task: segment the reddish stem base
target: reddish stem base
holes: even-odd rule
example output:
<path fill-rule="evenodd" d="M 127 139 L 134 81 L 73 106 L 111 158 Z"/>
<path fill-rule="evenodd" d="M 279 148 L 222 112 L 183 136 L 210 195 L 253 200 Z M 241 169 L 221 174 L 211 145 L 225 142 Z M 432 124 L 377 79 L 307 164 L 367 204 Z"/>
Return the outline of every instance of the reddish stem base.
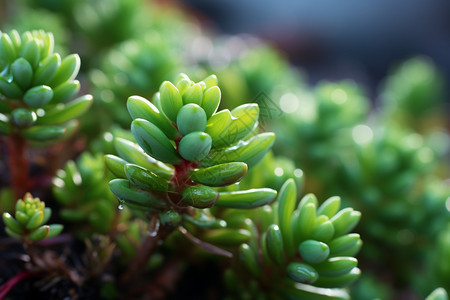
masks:
<path fill-rule="evenodd" d="M 29 188 L 29 164 L 28 159 L 26 155 L 26 140 L 22 137 L 16 134 L 12 134 L 8 139 L 9 168 L 11 175 L 11 185 L 16 199 L 22 198 Z"/>
<path fill-rule="evenodd" d="M 38 274 L 34 272 L 27 271 L 23 271 L 15 275 L 2 285 L 0 287 L 0 300 L 3 300 L 12 288 L 22 281 L 32 276 L 37 276 Z"/>

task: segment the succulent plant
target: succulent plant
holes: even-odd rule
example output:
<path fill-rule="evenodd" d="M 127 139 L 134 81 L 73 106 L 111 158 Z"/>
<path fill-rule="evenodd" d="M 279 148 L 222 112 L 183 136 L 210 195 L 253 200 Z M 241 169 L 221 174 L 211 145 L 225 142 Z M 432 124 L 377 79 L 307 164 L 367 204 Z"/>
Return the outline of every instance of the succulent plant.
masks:
<path fill-rule="evenodd" d="M 258 106 L 254 104 L 246 104 L 231 110 L 224 110 L 217 112 L 221 97 L 216 76 L 212 75 L 197 83 L 191 81 L 187 75 L 181 74 L 175 84 L 168 81 L 163 82 L 158 93 L 154 95 L 153 103 L 139 96 L 133 96 L 128 99 L 127 106 L 132 118 L 131 129 L 137 144 L 128 140 L 117 138 L 115 144 L 119 156 L 109 155 L 105 157 L 107 166 L 118 179 L 110 180 L 110 188 L 122 204 L 136 211 L 157 215 L 160 223 L 164 226 L 175 228 L 182 223 L 199 224 L 208 220 L 220 224 L 220 222 L 196 210 L 216 206 L 238 208 L 250 208 L 262 206 L 273 201 L 276 196 L 276 191 L 268 188 L 250 189 L 243 191 L 221 192 L 214 188 L 230 185 L 242 179 L 247 170 L 263 158 L 274 142 L 274 133 L 255 134 L 258 123 Z"/>
<path fill-rule="evenodd" d="M 133 292 L 167 299 L 172 285 L 177 287 L 176 296 L 188 298 L 181 285 L 202 282 L 205 295 L 209 285 L 196 277 L 211 279 L 217 297 L 227 290 L 230 299 L 355 299 L 424 297 L 428 300 L 447 300 L 450 280 L 449 251 L 450 212 L 447 160 L 450 140 L 445 128 L 444 80 L 437 66 L 427 57 L 412 58 L 391 71 L 373 102 L 354 81 L 321 82 L 314 88 L 306 87 L 300 71 L 292 67 L 279 51 L 259 40 L 243 36 L 209 37 L 175 4 L 140 0 L 26 0 L 5 2 L 0 35 L 0 206 L 7 235 L 21 239 L 26 255 L 14 255 L 21 260 L 6 260 L 10 253 L 0 255 L 0 265 L 7 261 L 0 280 L 0 297 L 23 298 L 25 287 L 34 286 L 39 298 L 93 297 L 135 299 Z M 54 212 L 71 233 L 41 242 L 62 232 L 62 224 L 47 225 L 52 210 L 30 194 L 49 195 Z M 81 85 L 76 79 L 80 70 L 97 102 L 89 95 L 77 97 Z M 1 250 L 16 251 L 17 241 L 7 239 Z M 11 290 L 21 280 L 38 275 L 39 281 L 28 283 Z M 82 71 L 78 54 L 67 55 L 67 46 L 84 58 Z M 209 272 L 190 272 L 201 263 Z M 214 270 L 225 270 L 223 284 Z M 355 229 L 364 237 L 364 247 L 356 260 L 362 241 Z M 69 139 L 81 123 L 81 134 Z M 203 249 L 226 258 L 205 254 Z M 72 159 L 53 175 L 66 159 Z M 28 152 L 27 145 L 39 146 Z M 183 69 L 191 75 L 176 74 Z M 254 103 L 239 105 L 243 99 Z M 62 149 L 74 145 L 68 153 Z M 188 248 L 190 242 L 200 247 Z M 357 264 L 364 266 L 362 275 Z"/>
<path fill-rule="evenodd" d="M 95 155 L 85 152 L 78 158 L 76 162 L 71 160 L 66 163 L 64 169 L 58 170 L 53 180 L 53 194 L 58 202 L 61 206 L 59 213 L 62 219 L 69 223 L 73 223 L 77 224 L 77 233 L 81 235 L 86 235 L 93 232 L 97 233 L 106 234 L 110 230 L 116 214 L 115 204 L 116 200 L 114 196 L 109 189 L 108 184 L 108 175 L 106 172 L 102 153 Z"/>
<path fill-rule="evenodd" d="M 352 128 L 367 118 L 368 110 L 368 101 L 362 89 L 353 82 L 349 81 L 341 82 L 321 82 L 311 91 L 300 91 L 282 96 L 279 101 L 280 107 L 285 114 L 284 118 L 272 124 L 275 131 L 292 133 L 296 139 L 292 139 L 290 134 L 280 134 L 275 150 L 276 154 L 292 157 L 296 162 L 309 176 L 310 182 L 327 180 L 330 175 L 329 168 L 336 165 L 336 154 L 341 152 L 333 150 L 341 148 L 343 153 L 348 145 L 347 135 Z M 295 146 L 290 145 L 295 142 Z M 316 189 L 321 190 L 321 186 Z"/>
<path fill-rule="evenodd" d="M 386 78 L 380 92 L 381 104 L 381 112 L 387 124 L 411 128 L 418 132 L 423 134 L 428 133 L 436 128 L 445 126 L 445 119 L 443 115 L 443 111 L 445 95 L 445 87 L 442 73 L 430 58 L 423 56 L 419 56 L 407 60 L 396 66 Z"/>
<path fill-rule="evenodd" d="M 50 11 L 43 9 L 23 7 L 23 8 L 17 10 L 15 14 L 12 14 L 11 19 L 6 25 L 4 31 L 7 32 L 14 30 L 21 32 L 30 31 L 38 29 L 46 31 L 53 33 L 55 45 L 54 46 L 55 52 L 60 53 L 61 56 L 66 56 L 68 53 L 68 43 L 70 39 L 70 35 L 64 19 L 62 16 Z"/>
<path fill-rule="evenodd" d="M 8 213 L 3 213 L 3 220 L 6 226 L 5 230 L 7 234 L 13 237 L 22 239 L 26 241 L 38 241 L 46 238 L 50 238 L 58 235 L 62 231 L 63 226 L 59 224 L 46 225 L 49 220 L 52 212 L 50 208 L 45 207 L 45 203 L 38 198 L 34 198 L 30 193 L 26 193 L 23 199 L 19 199 L 16 203 L 15 211 L 15 217 Z"/>
<path fill-rule="evenodd" d="M 317 199 L 313 194 L 307 194 L 298 203 L 297 198 L 296 182 L 292 179 L 288 179 L 278 193 L 278 201 L 271 206 L 260 208 L 251 222 L 247 219 L 252 235 L 249 241 L 239 247 L 239 261 L 227 272 L 225 277 L 229 288 L 238 299 L 293 299 L 306 298 L 329 299 L 326 297 L 335 297 L 332 299 L 347 299 L 348 295 L 344 290 L 336 289 L 345 287 L 360 276 L 360 271 L 357 267 L 357 260 L 353 257 L 360 249 L 362 244 L 359 234 L 350 233 L 359 221 L 361 213 L 350 208 L 340 209 L 340 197 L 331 197 L 319 206 Z M 224 219 L 246 218 L 239 212 L 229 212 Z"/>
<path fill-rule="evenodd" d="M 9 33 L 1 33 L 0 62 L 1 73 L 0 78 L 0 134 L 6 135 L 15 134 L 33 141 L 41 141 L 56 140 L 74 131 L 77 125 L 75 119 L 86 111 L 92 103 L 93 99 L 91 95 L 85 95 L 69 101 L 80 90 L 80 83 L 75 79 L 80 67 L 80 61 L 79 56 L 75 54 L 69 55 L 63 58 L 53 51 L 54 43 L 53 34 L 40 31 L 27 31 L 21 35 L 14 30 Z"/>

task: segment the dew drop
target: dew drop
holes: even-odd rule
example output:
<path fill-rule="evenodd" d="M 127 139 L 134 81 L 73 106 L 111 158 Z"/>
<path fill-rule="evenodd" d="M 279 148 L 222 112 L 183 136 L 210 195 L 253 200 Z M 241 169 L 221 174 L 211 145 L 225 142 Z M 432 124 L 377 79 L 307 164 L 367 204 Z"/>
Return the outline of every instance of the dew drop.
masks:
<path fill-rule="evenodd" d="M 120 199 L 119 199 L 119 203 L 118 208 L 119 210 L 123 210 L 124 207 L 123 203 L 124 205 L 124 200 Z"/>
<path fill-rule="evenodd" d="M 148 236 L 152 237 L 156 237 L 158 233 L 160 227 L 160 223 L 159 218 L 154 217 L 150 222 L 149 227 L 147 231 Z"/>

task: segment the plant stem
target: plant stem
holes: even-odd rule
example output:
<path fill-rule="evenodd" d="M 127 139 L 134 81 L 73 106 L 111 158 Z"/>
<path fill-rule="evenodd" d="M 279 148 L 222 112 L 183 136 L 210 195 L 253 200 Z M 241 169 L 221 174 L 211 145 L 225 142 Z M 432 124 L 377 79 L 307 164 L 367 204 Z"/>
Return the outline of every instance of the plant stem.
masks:
<path fill-rule="evenodd" d="M 168 235 L 174 231 L 174 228 L 170 228 L 162 226 L 159 230 L 156 236 L 147 236 L 143 242 L 138 249 L 136 259 L 133 260 L 128 268 L 126 273 L 122 277 L 122 283 L 130 283 L 134 278 L 138 277 L 147 266 L 147 263 L 149 259 L 161 243 Z"/>
<path fill-rule="evenodd" d="M 11 185 L 16 199 L 22 198 L 28 190 L 29 186 L 29 164 L 28 159 L 26 155 L 26 140 L 18 134 L 13 134 L 8 137 L 8 146 L 9 160 L 8 162 L 11 175 Z"/>
<path fill-rule="evenodd" d="M 27 271 L 22 271 L 11 278 L 2 285 L 0 287 L 0 300 L 5 298 L 5 297 L 13 287 L 19 283 L 23 280 L 29 277 L 37 275 L 38 274 L 33 272 Z"/>

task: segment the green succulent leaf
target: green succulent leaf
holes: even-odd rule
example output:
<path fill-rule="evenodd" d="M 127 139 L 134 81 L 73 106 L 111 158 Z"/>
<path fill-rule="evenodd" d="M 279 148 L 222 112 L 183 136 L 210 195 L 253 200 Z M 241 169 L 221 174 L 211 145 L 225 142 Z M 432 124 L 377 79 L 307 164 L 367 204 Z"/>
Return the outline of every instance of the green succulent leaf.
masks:
<path fill-rule="evenodd" d="M 11 117 L 13 124 L 19 128 L 28 128 L 35 124 L 36 120 L 37 120 L 37 116 L 35 112 L 26 108 L 15 108 L 11 113 Z"/>
<path fill-rule="evenodd" d="M 30 39 L 30 40 L 23 44 L 22 45 L 19 53 L 25 60 L 29 62 L 33 69 L 34 70 L 36 70 L 40 60 L 40 51 L 38 43 L 39 42 L 35 39 Z"/>
<path fill-rule="evenodd" d="M 261 276 L 261 268 L 259 263 L 256 258 L 257 257 L 253 251 L 248 244 L 244 243 L 239 248 L 239 256 L 240 260 L 250 272 L 253 276 L 257 277 Z"/>
<path fill-rule="evenodd" d="M 351 208 L 345 208 L 338 213 L 329 220 L 333 223 L 333 227 L 335 228 L 335 234 L 336 236 L 340 236 L 346 234 L 352 230 L 358 223 L 361 217 L 361 213 L 358 211 L 356 211 Z"/>
<path fill-rule="evenodd" d="M 231 113 L 227 108 L 211 116 L 208 120 L 206 125 L 205 132 L 211 136 L 213 146 L 218 147 L 221 143 L 221 141 L 228 131 L 229 126 L 231 123 L 232 117 Z"/>
<path fill-rule="evenodd" d="M 213 206 L 216 202 L 218 198 L 218 193 L 212 188 L 207 186 L 201 185 L 196 185 L 186 188 L 182 193 L 182 198 L 183 202 L 191 206 L 198 208 L 205 208 Z"/>
<path fill-rule="evenodd" d="M 51 82 L 61 64 L 61 58 L 59 54 L 55 53 L 45 58 L 39 65 L 35 72 L 32 83 L 34 85 L 42 85 L 48 82 Z"/>
<path fill-rule="evenodd" d="M 206 127 L 207 122 L 207 118 L 205 113 L 203 109 L 198 105 L 194 103 L 190 103 L 183 106 L 179 111 L 177 116 L 177 120 L 176 124 L 179 131 L 183 136 L 196 131 L 204 131 Z"/>
<path fill-rule="evenodd" d="M 295 249 L 293 238 L 293 234 L 291 225 L 292 221 L 292 214 L 295 208 L 296 204 L 296 197 L 297 193 L 295 180 L 291 178 L 286 181 L 281 188 L 278 194 L 278 214 L 279 226 L 285 243 L 285 247 L 287 252 L 289 256 L 293 256 Z"/>
<path fill-rule="evenodd" d="M 32 230 L 36 228 L 42 224 L 43 218 L 44 216 L 43 211 L 36 211 L 30 218 L 26 225 L 26 228 L 30 230 Z"/>
<path fill-rule="evenodd" d="M 130 182 L 138 187 L 149 191 L 164 192 L 168 192 L 168 182 L 164 179 L 150 171 L 137 165 L 131 164 L 125 164 L 125 173 Z"/>
<path fill-rule="evenodd" d="M 129 163 L 125 160 L 121 158 L 114 155 L 111 155 L 107 154 L 109 155 L 105 155 L 105 163 L 107 167 L 115 176 L 119 178 L 126 179 L 127 177 L 125 173 L 125 165 Z"/>
<path fill-rule="evenodd" d="M 210 151 L 212 146 L 212 142 L 211 138 L 207 133 L 199 131 L 195 131 L 188 134 L 182 138 L 179 144 L 178 149 L 179 154 L 185 159 L 192 162 L 196 162 L 201 160 L 207 156 Z"/>
<path fill-rule="evenodd" d="M 209 88 L 208 88 L 205 92 L 203 96 L 202 107 L 204 110 L 206 114 L 207 118 L 210 118 L 217 110 L 219 106 L 221 98 L 221 91 L 219 87 L 218 86 L 214 86 Z"/>
<path fill-rule="evenodd" d="M 251 237 L 251 233 L 245 229 L 238 229 L 224 228 L 222 229 L 208 230 L 203 238 L 206 242 L 218 245 L 229 246 L 236 246 L 248 242 Z"/>
<path fill-rule="evenodd" d="M 22 97 L 23 93 L 22 89 L 13 81 L 9 81 L 9 80 L 0 75 L 0 93 L 7 97 L 11 99 L 19 99 Z"/>
<path fill-rule="evenodd" d="M 130 163 L 133 163 L 140 166 L 145 168 L 162 177 L 166 179 L 170 179 L 172 177 L 173 169 L 166 165 L 156 160 L 152 157 L 147 154 L 136 144 L 132 142 L 125 139 L 120 138 L 116 138 L 114 141 L 115 148 L 121 158 Z"/>
<path fill-rule="evenodd" d="M 275 190 L 267 188 L 261 188 L 257 189 L 253 189 L 240 191 L 224 192 L 219 193 L 219 198 L 216 203 L 217 206 L 225 207 L 230 208 L 243 208 L 248 209 L 263 206 L 272 202 L 276 197 L 277 193 Z"/>
<path fill-rule="evenodd" d="M 21 57 L 19 57 L 19 58 L 15 60 L 13 64 L 11 66 L 11 72 L 13 76 L 13 80 L 19 85 L 21 89 L 26 90 L 28 89 L 31 83 L 31 81 L 33 77 L 33 69 L 31 65 L 25 58 Z"/>
<path fill-rule="evenodd" d="M 52 80 L 48 84 L 53 87 L 55 87 L 67 81 L 73 80 L 77 75 L 81 66 L 81 62 L 80 58 L 78 54 L 71 54 L 62 59 L 61 63 L 56 72 Z"/>
<path fill-rule="evenodd" d="M 84 95 L 74 100 L 67 104 L 59 104 L 52 109 L 46 111 L 45 116 L 39 117 L 36 123 L 40 125 L 61 124 L 67 122 L 80 116 L 83 114 L 89 109 L 93 102 L 93 97 L 90 95 Z"/>
<path fill-rule="evenodd" d="M 302 283 L 306 283 L 310 284 L 315 282 L 319 277 L 319 275 L 315 269 L 311 266 L 307 264 L 301 263 L 293 262 L 288 265 L 286 270 L 289 277 L 297 282 Z"/>
<path fill-rule="evenodd" d="M 235 161 L 245 162 L 250 168 L 261 160 L 271 148 L 275 140 L 275 133 L 262 133 L 253 137 L 247 141 L 241 141 L 236 145 L 228 148 L 222 149 L 218 149 L 210 153 L 207 158 L 202 161 L 202 165 L 208 166 L 230 162 Z"/>
<path fill-rule="evenodd" d="M 146 120 L 142 119 L 137 119 L 132 122 L 131 126 L 131 130 L 139 146 L 141 146 L 144 151 L 156 159 L 163 162 L 174 164 L 180 163 L 180 157 L 173 146 L 170 141 L 164 133 L 155 125 Z"/>
<path fill-rule="evenodd" d="M 169 81 L 165 81 L 161 86 L 160 91 L 160 97 L 161 107 L 164 113 L 171 121 L 175 123 L 178 112 L 183 105 L 183 101 L 181 96 L 177 88 Z"/>
<path fill-rule="evenodd" d="M 130 114 L 133 119 L 144 119 L 154 124 L 165 133 L 167 137 L 171 139 L 175 139 L 177 135 L 177 131 L 175 127 L 169 119 L 165 115 L 161 113 L 155 105 L 146 99 L 142 97 L 136 96 L 132 96 L 128 98 L 127 105 L 128 110 Z"/>
<path fill-rule="evenodd" d="M 50 229 L 49 225 L 42 225 L 31 232 L 29 235 L 30 240 L 34 241 L 38 241 L 43 239 L 47 237 L 49 233 Z"/>
<path fill-rule="evenodd" d="M 266 240 L 265 238 L 267 252 L 270 258 L 275 264 L 282 265 L 285 263 L 285 248 L 281 231 L 278 225 L 273 224 L 266 230 Z"/>
<path fill-rule="evenodd" d="M 183 103 L 186 107 L 187 104 L 196 104 L 200 106 L 202 105 L 203 97 L 203 92 L 202 88 L 200 84 L 194 84 L 187 88 L 186 90 L 182 96 Z"/>
<path fill-rule="evenodd" d="M 47 141 L 56 139 L 62 136 L 66 131 L 66 129 L 58 126 L 47 125 L 43 125 L 41 126 L 34 126 L 27 129 L 21 131 L 21 134 L 25 137 L 32 140 L 39 141 Z"/>
<path fill-rule="evenodd" d="M 330 253 L 330 250 L 328 245 L 322 242 L 313 240 L 309 240 L 302 242 L 299 247 L 299 252 L 301 256 L 305 261 L 309 263 L 316 264 L 322 262 L 326 259 L 327 259 Z"/>
<path fill-rule="evenodd" d="M 327 276 L 331 277 L 344 275 L 349 272 L 354 268 L 355 268 L 358 262 L 356 258 L 352 257 L 332 257 L 321 263 L 314 266 L 321 276 Z"/>
<path fill-rule="evenodd" d="M 159 219 L 162 225 L 171 228 L 175 228 L 179 226 L 182 220 L 182 217 L 178 212 L 171 210 L 167 211 L 164 211 L 159 213 Z"/>
<path fill-rule="evenodd" d="M 337 196 L 333 196 L 335 197 L 331 197 L 321 204 L 319 208 L 317 210 L 317 215 L 324 215 L 328 217 L 328 218 L 332 218 L 339 210 L 341 203 L 341 198 Z"/>
<path fill-rule="evenodd" d="M 320 287 L 335 288 L 351 285 L 350 284 L 352 283 L 358 279 L 361 275 L 361 271 L 359 268 L 355 267 L 348 272 L 342 275 L 338 276 L 331 276 L 331 277 L 320 275 L 318 279 L 314 284 Z"/>
<path fill-rule="evenodd" d="M 232 110 L 231 113 L 233 117 L 228 129 L 227 133 L 223 136 L 221 140 L 217 141 L 217 147 L 221 147 L 235 144 L 235 143 L 249 135 L 254 128 L 257 125 L 259 113 L 259 108 L 257 104 L 253 103 L 251 104 L 245 104 L 238 107 Z"/>
<path fill-rule="evenodd" d="M 61 233 L 63 229 L 63 225 L 59 224 L 51 224 L 53 225 L 49 225 L 49 231 L 47 237 L 47 238 L 51 238 L 56 236 L 60 234 Z"/>
<path fill-rule="evenodd" d="M 134 208 L 134 205 L 148 208 L 157 211 L 157 210 L 166 208 L 167 206 L 166 202 L 157 198 L 149 192 L 136 187 L 130 183 L 130 181 L 123 179 L 114 179 L 109 182 L 110 189 L 120 201 L 124 201 L 126 205 Z"/>
<path fill-rule="evenodd" d="M 223 186 L 229 185 L 235 183 L 239 181 L 244 177 L 247 172 L 247 164 L 240 162 L 233 162 L 229 163 L 221 164 L 210 167 L 205 168 L 195 169 L 190 172 L 190 178 L 194 181 L 205 185 L 218 187 Z"/>
<path fill-rule="evenodd" d="M 3 213 L 3 220 L 6 226 L 10 231 L 14 232 L 15 235 L 20 235 L 24 234 L 24 232 L 23 228 L 20 223 L 15 220 L 13 216 L 8 213 Z"/>
<path fill-rule="evenodd" d="M 350 233 L 352 234 L 347 234 L 339 237 L 332 240 L 329 245 L 330 249 L 330 254 L 333 256 L 353 256 L 358 252 L 362 245 L 361 239 L 359 234 L 355 233 Z"/>
<path fill-rule="evenodd" d="M 50 104 L 52 104 L 65 103 L 79 92 L 81 86 L 79 81 L 77 80 L 73 80 L 75 81 L 71 81 L 65 82 L 57 86 L 53 89 L 53 98 L 50 102 Z"/>
<path fill-rule="evenodd" d="M 0 56 L 4 59 L 6 63 L 13 63 L 17 56 L 16 50 L 11 39 L 8 34 L 3 33 L 3 34 L 0 33 L 1 34 L 0 41 Z"/>

